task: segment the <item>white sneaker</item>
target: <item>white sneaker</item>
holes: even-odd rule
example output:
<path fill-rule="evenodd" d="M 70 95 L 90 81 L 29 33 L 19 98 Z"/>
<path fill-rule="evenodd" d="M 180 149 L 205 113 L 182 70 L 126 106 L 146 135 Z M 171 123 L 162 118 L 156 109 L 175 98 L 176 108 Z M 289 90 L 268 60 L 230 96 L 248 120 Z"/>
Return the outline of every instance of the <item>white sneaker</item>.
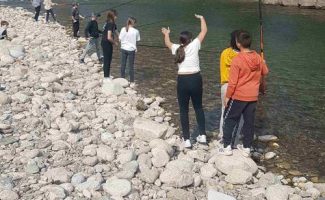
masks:
<path fill-rule="evenodd" d="M 130 84 L 130 88 L 134 89 L 136 86 L 137 86 L 134 82 Z"/>
<path fill-rule="evenodd" d="M 229 144 L 226 148 L 222 147 L 218 149 L 218 152 L 219 154 L 229 156 L 233 154 L 232 149 L 230 145 Z"/>
<path fill-rule="evenodd" d="M 184 148 L 192 148 L 192 145 L 190 140 L 188 139 L 184 141 L 183 140 L 183 144 Z"/>
<path fill-rule="evenodd" d="M 103 82 L 104 83 L 110 83 L 112 80 L 112 78 L 108 77 L 104 77 Z"/>
<path fill-rule="evenodd" d="M 206 144 L 206 142 L 207 144 L 206 135 L 199 135 L 196 139 L 198 143 L 202 144 Z"/>
<path fill-rule="evenodd" d="M 244 148 L 244 146 L 240 144 L 239 145 L 238 143 L 237 148 L 241 153 L 244 157 L 250 157 L 250 148 Z"/>

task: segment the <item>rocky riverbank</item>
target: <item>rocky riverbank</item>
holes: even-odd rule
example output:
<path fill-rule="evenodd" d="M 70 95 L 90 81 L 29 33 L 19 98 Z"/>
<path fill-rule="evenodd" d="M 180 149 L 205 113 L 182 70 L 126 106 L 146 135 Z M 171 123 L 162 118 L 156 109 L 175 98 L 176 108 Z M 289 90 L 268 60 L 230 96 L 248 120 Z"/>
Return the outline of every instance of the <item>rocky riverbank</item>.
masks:
<path fill-rule="evenodd" d="M 287 6 L 296 6 L 302 8 L 312 8 L 321 9 L 325 9 L 325 0 L 262 0 L 264 4 L 278 5 Z"/>
<path fill-rule="evenodd" d="M 8 32 L 13 41 L 0 41 L 0 173 L 0 199 L 6 200 L 17 199 L 142 199 L 163 199 L 186 200 L 204 199 L 215 200 L 255 200 L 264 199 L 273 200 L 286 199 L 295 200 L 302 199 L 306 200 L 315 199 L 325 194 L 325 185 L 309 182 L 303 177 L 296 177 L 290 180 L 267 171 L 252 160 L 241 156 L 238 151 L 234 151 L 234 155 L 229 157 L 217 155 L 215 150 L 220 144 L 215 140 L 207 146 L 196 145 L 192 150 L 184 150 L 172 124 L 170 114 L 159 106 L 165 101 L 162 97 L 146 98 L 141 96 L 123 79 L 115 79 L 111 82 L 103 83 L 101 65 L 91 58 L 86 58 L 86 64 L 79 64 L 78 57 L 81 52 L 78 42 L 67 35 L 64 27 L 57 24 L 45 24 L 41 22 L 33 22 L 31 13 L 26 10 L 0 7 L 0 19 L 9 21 L 10 25 Z M 291 181 L 295 187 L 286 186 Z"/>

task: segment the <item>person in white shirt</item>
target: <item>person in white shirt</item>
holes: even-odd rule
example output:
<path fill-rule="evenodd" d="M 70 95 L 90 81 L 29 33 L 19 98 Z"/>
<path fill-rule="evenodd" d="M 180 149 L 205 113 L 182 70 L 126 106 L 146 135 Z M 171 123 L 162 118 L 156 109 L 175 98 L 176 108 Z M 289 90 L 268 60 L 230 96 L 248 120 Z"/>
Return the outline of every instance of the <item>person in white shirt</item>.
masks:
<path fill-rule="evenodd" d="M 175 55 L 175 62 L 178 66 L 177 91 L 177 96 L 180 109 L 180 117 L 183 135 L 184 144 L 183 142 L 184 148 L 191 148 L 192 146 L 190 139 L 189 126 L 189 118 L 188 114 L 189 110 L 189 100 L 191 99 L 194 108 L 199 129 L 199 135 L 196 139 L 196 142 L 206 144 L 207 142 L 206 138 L 205 125 L 205 118 L 202 103 L 203 86 L 202 79 L 200 72 L 199 51 L 202 43 L 207 33 L 207 27 L 206 22 L 203 16 L 199 15 L 195 15 L 196 18 L 200 19 L 201 25 L 201 31 L 197 37 L 192 41 L 192 33 L 185 31 L 181 32 L 179 42 L 180 40 L 180 44 L 173 44 L 170 39 L 170 28 L 162 28 L 162 32 L 164 36 L 165 44 L 172 52 L 173 55 Z"/>
<path fill-rule="evenodd" d="M 53 18 L 55 22 L 56 20 L 56 19 L 55 15 L 53 11 L 53 6 L 58 4 L 52 2 L 52 0 L 44 0 L 44 8 L 46 11 L 46 22 L 47 24 L 49 20 L 49 16 L 50 12 Z"/>
<path fill-rule="evenodd" d="M 134 17 L 129 17 L 127 21 L 127 25 L 121 29 L 120 36 L 119 34 L 119 39 L 121 43 L 121 78 L 125 78 L 126 63 L 128 62 L 131 87 L 134 86 L 134 66 L 135 56 L 137 49 L 137 42 L 140 41 L 140 35 L 139 31 L 135 28 L 136 20 Z"/>

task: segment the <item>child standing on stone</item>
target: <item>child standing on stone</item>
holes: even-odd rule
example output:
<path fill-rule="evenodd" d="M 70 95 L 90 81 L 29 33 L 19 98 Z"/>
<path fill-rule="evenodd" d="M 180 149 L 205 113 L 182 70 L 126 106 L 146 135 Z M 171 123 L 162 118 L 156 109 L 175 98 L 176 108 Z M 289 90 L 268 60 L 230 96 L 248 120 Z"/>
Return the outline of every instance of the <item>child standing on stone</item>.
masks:
<path fill-rule="evenodd" d="M 226 95 L 224 102 L 226 106 L 224 117 L 223 137 L 224 147 L 219 149 L 219 153 L 225 155 L 232 155 L 231 140 L 232 142 L 232 134 L 235 126 L 238 125 L 241 115 L 243 115 L 244 121 L 242 132 L 244 136 L 243 141 L 243 145 L 237 145 L 238 150 L 246 157 L 250 157 L 250 150 L 254 137 L 254 122 L 256 106 L 258 98 L 260 82 L 263 77 L 268 74 L 268 68 L 261 56 L 254 51 L 250 49 L 252 40 L 250 34 L 246 31 L 240 31 L 237 35 L 236 40 L 236 44 L 240 51 L 236 57 L 232 61 Z"/>
<path fill-rule="evenodd" d="M 0 40 L 4 39 L 8 39 L 7 30 L 7 29 L 9 25 L 10 24 L 6 21 L 1 21 L 0 34 Z"/>
<path fill-rule="evenodd" d="M 55 15 L 53 11 L 53 6 L 58 4 L 52 2 L 52 0 L 44 0 L 44 8 L 46 12 L 46 23 L 48 23 L 49 19 L 49 15 L 50 13 L 54 21 L 56 21 L 56 19 Z"/>
<path fill-rule="evenodd" d="M 162 28 L 162 32 L 164 36 L 165 44 L 172 52 L 173 55 L 175 55 L 175 62 L 178 66 L 177 90 L 177 94 L 178 102 L 180 110 L 180 117 L 183 135 L 183 146 L 186 148 L 191 148 L 192 146 L 190 139 L 189 124 L 189 102 L 191 98 L 196 115 L 197 122 L 199 127 L 199 136 L 196 138 L 197 142 L 206 144 L 205 117 L 203 108 L 202 104 L 203 84 L 202 77 L 200 73 L 199 51 L 202 43 L 207 33 L 207 25 L 205 20 L 203 16 L 199 15 L 194 16 L 199 19 L 201 23 L 201 31 L 198 36 L 194 40 L 192 37 L 192 33 L 188 31 L 184 31 L 180 33 L 179 44 L 173 44 L 170 39 L 170 29 Z"/>
<path fill-rule="evenodd" d="M 121 43 L 121 77 L 125 79 L 125 72 L 127 60 L 128 60 L 129 72 L 130 78 L 130 82 L 131 82 L 130 86 L 133 87 L 135 86 L 134 81 L 134 68 L 135 54 L 137 50 L 137 42 L 140 41 L 140 35 L 139 31 L 135 28 L 134 27 L 136 23 L 136 19 L 132 17 L 129 17 L 127 21 L 127 25 L 121 29 L 120 36 L 119 34 L 119 39 Z"/>

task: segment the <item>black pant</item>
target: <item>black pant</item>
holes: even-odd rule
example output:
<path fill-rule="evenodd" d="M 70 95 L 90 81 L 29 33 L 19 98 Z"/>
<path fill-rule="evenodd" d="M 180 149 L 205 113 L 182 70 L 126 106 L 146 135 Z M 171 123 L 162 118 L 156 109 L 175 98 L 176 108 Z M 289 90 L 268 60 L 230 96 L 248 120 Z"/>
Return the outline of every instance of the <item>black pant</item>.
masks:
<path fill-rule="evenodd" d="M 75 21 L 77 22 L 73 22 L 73 37 L 78 37 L 79 26 L 80 26 L 79 20 Z"/>
<path fill-rule="evenodd" d="M 198 123 L 200 135 L 206 135 L 205 128 L 205 118 L 203 109 L 202 104 L 202 98 L 203 90 L 202 77 L 200 73 L 184 75 L 178 75 L 177 84 L 177 92 L 178 100 L 180 111 L 180 117 L 184 140 L 190 139 L 189 126 L 189 118 L 188 114 L 189 110 L 189 100 L 191 99 L 195 111 L 197 123 Z"/>
<path fill-rule="evenodd" d="M 238 124 L 240 120 L 241 115 L 243 115 L 244 120 L 244 124 L 241 132 L 244 136 L 243 141 L 244 148 L 250 148 L 252 144 L 254 137 L 254 121 L 257 102 L 256 101 L 248 102 L 236 100 L 230 100 L 225 110 L 224 115 L 223 135 L 224 147 L 226 147 L 232 143 L 232 134 L 234 133 L 234 129 Z"/>
<path fill-rule="evenodd" d="M 56 21 L 55 15 L 54 14 L 53 9 L 48 9 L 50 10 L 46 10 L 46 22 L 48 22 L 49 18 L 49 14 L 51 13 L 52 18 L 53 16 L 54 21 Z"/>
<path fill-rule="evenodd" d="M 110 76 L 110 68 L 112 59 L 113 51 L 113 45 L 108 41 L 102 41 L 101 44 L 103 51 L 103 55 L 104 59 L 103 66 L 104 76 L 105 78 L 109 78 Z"/>
<path fill-rule="evenodd" d="M 129 72 L 130 78 L 130 82 L 134 82 L 134 65 L 135 55 L 135 51 L 131 51 L 123 50 L 122 48 L 121 53 L 121 77 L 124 78 L 125 78 L 125 72 L 127 60 L 128 60 Z"/>
<path fill-rule="evenodd" d="M 38 21 L 39 13 L 40 15 L 41 5 L 37 7 L 35 7 L 35 16 L 34 17 L 35 21 Z"/>

